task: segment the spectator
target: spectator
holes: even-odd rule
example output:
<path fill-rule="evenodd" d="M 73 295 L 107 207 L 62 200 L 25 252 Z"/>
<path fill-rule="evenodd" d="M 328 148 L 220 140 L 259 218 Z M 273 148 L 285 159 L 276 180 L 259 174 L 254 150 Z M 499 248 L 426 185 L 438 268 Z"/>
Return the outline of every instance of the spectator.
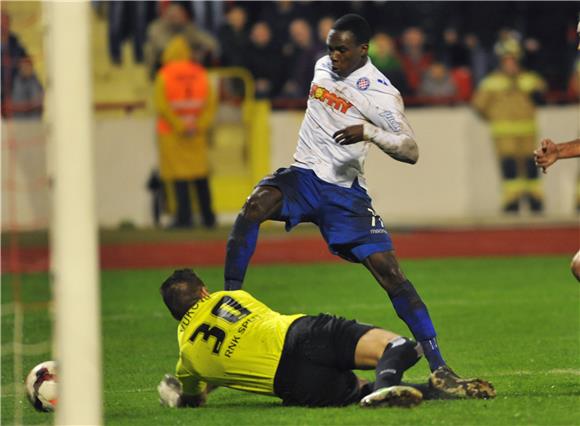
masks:
<path fill-rule="evenodd" d="M 224 1 L 190 1 L 189 3 L 194 13 L 194 20 L 198 28 L 202 29 L 209 33 L 215 34 L 224 22 Z"/>
<path fill-rule="evenodd" d="M 369 56 L 374 64 L 393 84 L 401 93 L 405 94 L 409 92 L 408 86 L 400 60 L 396 51 L 393 39 L 385 33 L 379 32 L 371 39 L 369 47 Z"/>
<path fill-rule="evenodd" d="M 518 43 L 505 43 L 501 49 L 500 68 L 481 81 L 473 99 L 473 106 L 480 115 L 489 122 L 502 174 L 503 210 L 507 213 L 518 213 L 521 201 L 527 199 L 531 210 L 539 214 L 543 209 L 543 194 L 538 172 L 532 155 L 535 145 L 537 129 L 536 112 L 534 101 L 547 88 L 544 81 L 538 74 L 521 69 L 518 59 L 521 56 Z"/>
<path fill-rule="evenodd" d="M 252 28 L 250 38 L 251 43 L 246 55 L 246 66 L 254 77 L 255 83 L 256 97 L 261 98 L 273 97 L 278 94 L 280 83 L 280 78 L 281 68 L 279 59 L 280 53 L 273 44 L 271 31 L 269 25 L 265 22 L 257 22 Z"/>
<path fill-rule="evenodd" d="M 221 48 L 221 66 L 242 66 L 244 63 L 244 57 L 250 42 L 246 27 L 247 19 L 246 11 L 242 7 L 236 6 L 229 11 L 226 16 L 226 23 L 218 30 L 218 38 Z"/>
<path fill-rule="evenodd" d="M 312 31 L 309 23 L 303 19 L 297 19 L 291 22 L 289 29 L 290 37 L 290 42 L 285 46 L 284 53 L 287 73 L 287 79 L 283 88 L 283 95 L 295 98 L 299 97 L 306 98 L 313 75 L 313 71 L 317 58 L 318 49 L 312 37 Z"/>
<path fill-rule="evenodd" d="M 492 68 L 501 68 L 501 59 L 505 54 L 513 55 L 517 61 L 521 61 L 523 54 L 521 43 L 521 34 L 518 32 L 509 28 L 502 28 L 498 33 L 497 39 L 493 46 L 493 53 L 496 55 L 493 57 Z"/>
<path fill-rule="evenodd" d="M 202 63 L 211 63 L 219 54 L 219 46 L 217 41 L 213 36 L 198 28 L 192 21 L 188 11 L 181 3 L 171 3 L 164 11 L 161 17 L 151 23 L 147 31 L 147 40 L 144 48 L 145 60 L 152 79 L 161 66 L 161 57 L 164 50 L 172 38 L 178 35 L 182 35 L 187 40 L 190 47 L 196 54 L 196 61 Z"/>
<path fill-rule="evenodd" d="M 1 97 L 2 117 L 11 114 L 9 102 L 11 99 L 11 92 L 14 80 L 19 70 L 20 61 L 27 56 L 27 52 L 20 42 L 17 36 L 10 31 L 10 17 L 6 12 L 1 12 L 1 46 L 0 50 L 1 54 L 1 87 L 0 91 Z"/>
<path fill-rule="evenodd" d="M 259 20 L 269 24 L 272 37 L 272 42 L 279 50 L 288 42 L 288 30 L 292 21 L 296 19 L 305 17 L 307 14 L 307 9 L 302 4 L 298 4 L 291 0 L 282 0 L 278 1 L 263 2 L 264 6 Z"/>
<path fill-rule="evenodd" d="M 472 79 L 474 86 L 477 86 L 483 78 L 487 75 L 491 68 L 492 60 L 490 53 L 486 51 L 486 49 L 482 47 L 479 39 L 477 35 L 473 33 L 469 33 L 465 35 L 464 42 L 468 52 L 469 63 Z"/>
<path fill-rule="evenodd" d="M 330 31 L 335 21 L 334 17 L 326 16 L 320 19 L 317 24 L 317 28 L 318 40 L 316 41 L 317 47 L 317 51 L 316 58 L 318 59 L 328 54 L 328 51 L 326 43 L 328 34 Z"/>
<path fill-rule="evenodd" d="M 424 74 L 418 93 L 421 96 L 443 98 L 455 97 L 457 94 L 457 89 L 453 79 L 446 66 L 440 62 L 433 62 Z"/>
<path fill-rule="evenodd" d="M 445 67 L 449 70 L 449 74 L 452 81 L 452 85 L 455 86 L 455 94 L 450 96 L 454 96 L 459 100 L 466 101 L 470 99 L 473 90 L 471 74 L 469 67 L 469 52 L 466 46 L 462 43 L 457 30 L 452 27 L 447 27 L 443 33 L 443 43 L 439 51 L 439 58 Z"/>
<path fill-rule="evenodd" d="M 146 38 L 147 27 L 152 20 L 156 18 L 156 10 L 154 2 L 139 1 L 113 1 L 107 2 L 108 34 L 108 43 L 110 59 L 115 65 L 121 65 L 122 61 L 122 45 L 127 40 L 131 40 L 133 45 L 133 54 L 136 62 L 141 63 L 144 61 L 144 45 Z"/>
<path fill-rule="evenodd" d="M 417 27 L 410 27 L 402 34 L 402 47 L 401 58 L 407 81 L 409 88 L 410 94 L 415 94 L 419 87 L 424 73 L 433 61 L 431 53 L 425 51 L 425 37 L 423 31 Z"/>
<path fill-rule="evenodd" d="M 12 105 L 13 117 L 20 118 L 38 118 L 41 116 L 43 107 L 43 88 L 35 73 L 31 59 L 28 56 L 20 60 L 19 70 L 14 79 L 11 96 L 12 96 Z"/>
<path fill-rule="evenodd" d="M 443 35 L 443 42 L 438 56 L 440 61 L 449 69 L 467 66 L 468 64 L 468 51 L 464 44 L 461 43 L 459 35 L 455 28 L 449 27 L 444 30 Z"/>
<path fill-rule="evenodd" d="M 194 56 L 184 36 L 178 36 L 171 40 L 163 54 L 163 66 L 159 71 L 155 80 L 155 105 L 157 112 L 157 137 L 159 145 L 160 164 L 160 177 L 175 194 L 175 209 L 168 208 L 175 211 L 174 228 L 189 227 L 194 225 L 191 208 L 190 191 L 192 184 L 197 192 L 199 205 L 204 227 L 211 228 L 215 226 L 215 216 L 212 209 L 209 184 L 208 132 L 215 114 L 215 98 L 212 93 L 206 69 L 192 60 Z"/>
<path fill-rule="evenodd" d="M 545 58 L 542 51 L 542 46 L 538 39 L 534 38 L 526 38 L 523 42 L 523 54 L 522 65 L 527 69 L 538 73 L 543 74 L 545 69 L 544 64 Z"/>

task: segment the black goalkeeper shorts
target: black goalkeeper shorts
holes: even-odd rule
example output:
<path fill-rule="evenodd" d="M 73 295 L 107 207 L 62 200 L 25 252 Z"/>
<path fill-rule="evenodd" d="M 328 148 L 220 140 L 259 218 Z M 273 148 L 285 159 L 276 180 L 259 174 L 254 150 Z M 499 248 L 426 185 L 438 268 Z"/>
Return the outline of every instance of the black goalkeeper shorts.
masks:
<path fill-rule="evenodd" d="M 287 333 L 281 358 L 274 380 L 274 391 L 283 401 L 285 405 L 314 406 L 343 406 L 358 402 L 361 396 L 357 378 L 351 370 L 355 368 L 354 357 L 356 346 L 360 338 L 371 329 L 376 327 L 325 314 L 314 316 L 307 316 L 300 318 L 293 323 Z"/>

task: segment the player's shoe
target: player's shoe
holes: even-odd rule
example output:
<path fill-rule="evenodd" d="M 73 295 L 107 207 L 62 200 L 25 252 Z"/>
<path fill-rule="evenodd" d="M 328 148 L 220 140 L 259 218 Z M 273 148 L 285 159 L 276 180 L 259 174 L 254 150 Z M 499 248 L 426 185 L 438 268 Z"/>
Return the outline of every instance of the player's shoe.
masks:
<path fill-rule="evenodd" d="M 430 385 L 434 388 L 450 396 L 458 398 L 469 398 L 490 399 L 496 397 L 496 392 L 493 386 L 490 382 L 480 379 L 461 379 L 452 369 L 447 366 L 441 366 L 431 373 L 429 380 Z"/>
<path fill-rule="evenodd" d="M 360 404 L 361 407 L 402 407 L 409 408 L 417 405 L 421 403 L 423 396 L 421 392 L 413 387 L 398 385 L 379 389 L 373 392 L 361 399 Z"/>

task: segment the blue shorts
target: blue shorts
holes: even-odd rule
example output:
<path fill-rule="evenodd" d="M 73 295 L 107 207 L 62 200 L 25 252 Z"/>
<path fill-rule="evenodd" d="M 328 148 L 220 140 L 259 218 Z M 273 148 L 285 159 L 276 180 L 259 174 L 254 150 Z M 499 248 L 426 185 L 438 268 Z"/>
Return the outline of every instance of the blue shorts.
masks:
<path fill-rule="evenodd" d="M 381 218 L 375 213 L 366 190 L 355 180 L 351 188 L 346 188 L 323 181 L 312 170 L 295 167 L 277 169 L 276 174 L 265 177 L 257 186 L 272 186 L 277 188 L 283 193 L 283 203 L 280 215 L 272 219 L 286 222 L 286 231 L 303 222 L 311 222 L 318 226 L 332 253 L 352 262 L 360 262 L 373 253 L 393 250 L 392 241 L 384 226 Z"/>

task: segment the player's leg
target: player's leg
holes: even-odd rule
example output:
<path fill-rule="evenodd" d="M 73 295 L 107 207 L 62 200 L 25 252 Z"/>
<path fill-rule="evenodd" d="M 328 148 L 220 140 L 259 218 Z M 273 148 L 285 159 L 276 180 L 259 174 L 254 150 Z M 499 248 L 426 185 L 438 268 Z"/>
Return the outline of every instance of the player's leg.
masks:
<path fill-rule="evenodd" d="M 392 333 L 364 324 L 325 314 L 315 316 L 308 316 L 297 320 L 288 333 L 275 380 L 276 394 L 282 398 L 287 404 L 317 406 L 337 406 L 360 403 L 361 398 L 379 389 L 389 389 L 373 396 L 373 402 L 364 406 L 413 406 L 421 401 L 421 393 L 412 388 L 398 386 L 403 372 L 418 361 L 417 344 Z M 351 370 L 356 368 L 363 369 L 377 368 L 376 383 L 369 383 L 356 377 Z"/>
<path fill-rule="evenodd" d="M 233 290 L 240 289 L 251 257 L 255 249 L 259 226 L 264 220 L 276 220 L 286 222 L 286 230 L 288 231 L 294 226 L 304 221 L 313 221 L 320 200 L 320 190 L 316 176 L 311 170 L 290 167 L 277 170 L 274 174 L 266 177 L 258 183 L 257 187 L 248 199 L 237 218 L 227 243 L 227 250 L 225 264 L 225 290 Z"/>
<path fill-rule="evenodd" d="M 401 385 L 401 380 L 404 372 L 415 364 L 421 356 L 422 351 L 417 343 L 384 330 L 376 328 L 369 331 L 360 338 L 356 347 L 355 356 L 355 363 L 357 368 L 375 368 L 376 375 L 374 383 L 370 393 L 361 399 L 360 405 L 364 407 L 389 406 L 404 406 L 408 407 L 416 405 L 422 401 L 422 393 L 414 388 Z"/>
<path fill-rule="evenodd" d="M 495 397 L 495 390 L 489 382 L 478 379 L 462 379 L 448 367 L 442 357 L 437 343 L 435 330 L 426 307 L 413 286 L 404 276 L 393 252 L 377 252 L 368 256 L 363 263 L 387 292 L 399 317 L 406 323 L 421 346 L 432 371 L 430 378 L 431 386 L 450 395 L 458 397 L 491 398 Z"/>
<path fill-rule="evenodd" d="M 363 263 L 387 292 L 399 317 L 406 323 L 417 340 L 421 343 L 432 370 L 445 364 L 440 352 L 435 338 L 436 334 L 426 307 L 413 286 L 405 277 L 394 254 L 392 241 L 380 217 L 374 211 L 371 200 L 364 189 L 356 181 L 350 189 L 329 185 L 325 192 L 325 203 L 323 211 L 321 230 L 332 252 L 352 261 Z"/>
<path fill-rule="evenodd" d="M 227 247 L 224 271 L 225 285 L 225 290 L 236 290 L 241 289 L 247 268 L 256 246 L 260 224 L 265 221 L 278 215 L 282 205 L 282 193 L 278 188 L 271 186 L 257 186 L 247 200 L 237 217 L 227 242 Z"/>
<path fill-rule="evenodd" d="M 362 262 L 388 294 L 397 314 L 407 325 L 417 340 L 421 345 L 432 371 L 446 364 L 445 363 L 437 343 L 435 330 L 426 306 L 412 284 L 403 273 L 393 251 L 371 253 Z"/>

